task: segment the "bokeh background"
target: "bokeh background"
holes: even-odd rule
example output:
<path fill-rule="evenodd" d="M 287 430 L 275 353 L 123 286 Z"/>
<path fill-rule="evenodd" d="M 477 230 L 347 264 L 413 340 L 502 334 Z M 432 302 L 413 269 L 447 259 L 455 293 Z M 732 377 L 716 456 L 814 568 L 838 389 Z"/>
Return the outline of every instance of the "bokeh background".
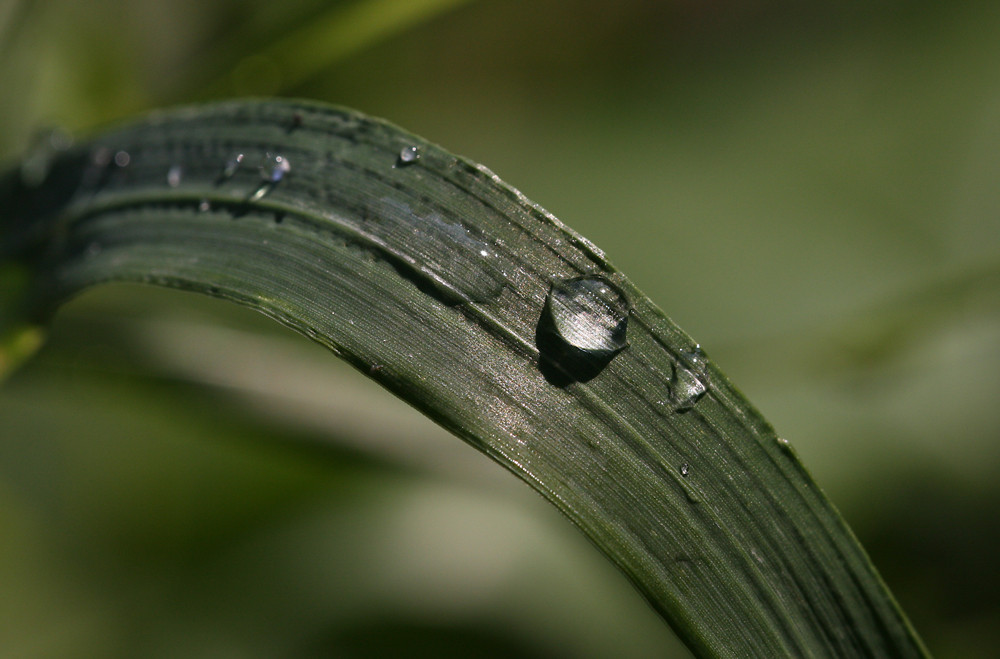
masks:
<path fill-rule="evenodd" d="M 333 102 L 381 116 L 486 165 L 596 243 L 712 355 L 798 452 L 850 523 L 933 653 L 940 657 L 993 657 L 1000 644 L 1000 403 L 1000 3 L 984 1 L 598 0 L 300 0 L 237 2 L 233 0 L 0 0 L 0 157 L 10 162 L 42 127 L 59 126 L 80 137 L 149 108 L 238 96 L 297 96 Z M 232 305 L 159 289 L 110 285 L 86 294 L 62 309 L 42 352 L 0 387 L 0 657 L 685 657 L 685 651 L 616 570 L 562 518 L 524 485 L 301 337 Z"/>

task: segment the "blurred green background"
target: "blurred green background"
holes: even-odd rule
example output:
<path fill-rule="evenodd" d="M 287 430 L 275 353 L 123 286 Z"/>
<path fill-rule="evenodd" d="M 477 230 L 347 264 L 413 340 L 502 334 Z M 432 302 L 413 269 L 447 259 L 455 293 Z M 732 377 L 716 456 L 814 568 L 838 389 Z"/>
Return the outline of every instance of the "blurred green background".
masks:
<path fill-rule="evenodd" d="M 596 243 L 716 360 L 797 451 L 850 523 L 933 653 L 941 657 L 993 657 L 1000 644 L 1000 404 L 1000 2 L 864 2 L 571 0 L 133 1 L 0 1 L 0 157 L 10 162 L 42 127 L 58 125 L 79 136 L 154 107 L 237 96 L 297 96 L 333 102 L 381 116 L 486 165 Z M 337 657 L 422 656 L 619 657 L 688 656 L 626 581 L 565 520 L 521 483 L 304 339 L 232 305 L 159 289 L 111 285 L 87 294 L 63 308 L 41 353 L 0 387 L 0 657 Z"/>

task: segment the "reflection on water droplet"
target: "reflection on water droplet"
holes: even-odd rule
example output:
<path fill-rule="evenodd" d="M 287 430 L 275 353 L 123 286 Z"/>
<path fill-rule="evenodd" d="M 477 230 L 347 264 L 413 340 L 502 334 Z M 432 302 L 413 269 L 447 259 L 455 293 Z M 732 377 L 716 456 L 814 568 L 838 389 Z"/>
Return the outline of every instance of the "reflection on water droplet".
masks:
<path fill-rule="evenodd" d="M 415 163 L 420 157 L 419 147 L 415 146 L 407 146 L 401 150 L 398 156 L 398 163 L 401 167 Z"/>
<path fill-rule="evenodd" d="M 128 152 L 123 150 L 120 150 L 115 154 L 114 159 L 115 165 L 121 168 L 124 168 L 128 166 L 130 162 L 130 156 Z"/>
<path fill-rule="evenodd" d="M 556 281 L 551 286 L 536 331 L 536 344 L 540 351 L 543 369 L 554 367 L 569 381 L 586 381 L 598 374 L 613 358 L 627 346 L 626 333 L 630 305 L 624 294 L 605 277 L 594 275 Z M 561 381 L 555 371 L 545 374 L 552 381 Z"/>
<path fill-rule="evenodd" d="M 179 186 L 182 180 L 183 174 L 183 168 L 179 165 L 172 165 L 168 171 L 167 176 L 167 183 L 171 188 L 175 188 Z"/>
<path fill-rule="evenodd" d="M 690 469 L 689 465 L 686 463 L 682 465 L 681 466 L 679 470 L 680 474 L 685 477 L 689 475 Z"/>

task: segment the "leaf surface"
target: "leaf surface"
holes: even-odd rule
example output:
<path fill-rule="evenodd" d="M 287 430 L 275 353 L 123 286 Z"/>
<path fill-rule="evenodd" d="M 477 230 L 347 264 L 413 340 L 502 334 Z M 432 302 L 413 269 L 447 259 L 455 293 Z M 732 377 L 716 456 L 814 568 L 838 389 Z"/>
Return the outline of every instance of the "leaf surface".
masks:
<path fill-rule="evenodd" d="M 560 509 L 620 568 L 698 656 L 925 656 L 925 651 L 855 539 L 793 453 L 694 342 L 608 262 L 600 250 L 485 169 L 386 123 L 340 108 L 288 101 L 242 101 L 163 112 L 66 149 L 50 143 L 0 180 L 3 216 L 0 251 L 11 292 L 1 298 L 0 331 L 13 338 L 46 321 L 61 302 L 89 287 L 108 281 L 145 282 L 204 293 L 255 308 L 327 347 L 523 479 Z"/>

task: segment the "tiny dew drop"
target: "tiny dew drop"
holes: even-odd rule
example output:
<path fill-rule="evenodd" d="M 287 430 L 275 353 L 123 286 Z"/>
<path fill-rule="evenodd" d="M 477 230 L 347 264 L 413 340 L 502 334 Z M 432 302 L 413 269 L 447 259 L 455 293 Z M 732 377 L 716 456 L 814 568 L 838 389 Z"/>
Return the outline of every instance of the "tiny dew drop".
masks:
<path fill-rule="evenodd" d="M 241 166 L 245 155 L 241 152 L 232 156 L 225 164 L 218 181 L 220 183 L 233 177 Z"/>
<path fill-rule="evenodd" d="M 211 210 L 211 205 L 208 199 L 202 199 L 199 204 L 198 209 L 201 212 L 206 212 Z"/>
<path fill-rule="evenodd" d="M 415 146 L 407 146 L 401 150 L 398 156 L 398 166 L 405 166 L 415 163 L 420 157 L 419 147 Z"/>
<path fill-rule="evenodd" d="M 626 334 L 630 305 L 624 294 L 604 276 L 594 275 L 555 281 L 551 286 L 536 331 L 536 343 L 542 358 L 541 366 L 547 378 L 555 383 L 567 384 L 572 381 L 586 381 L 597 375 L 616 355 L 627 347 Z"/>
<path fill-rule="evenodd" d="M 167 183 L 171 188 L 175 188 L 179 186 L 182 180 L 183 174 L 183 168 L 179 165 L 172 165 L 168 171 L 167 176 Z"/>
<path fill-rule="evenodd" d="M 688 476 L 690 469 L 689 464 L 685 463 L 681 465 L 679 469 L 680 475 L 684 477 Z"/>
<path fill-rule="evenodd" d="M 681 357 L 686 360 L 691 367 L 699 373 L 703 373 L 707 367 L 707 358 L 699 343 L 692 348 L 681 351 Z"/>
<path fill-rule="evenodd" d="M 706 386 L 691 370 L 677 363 L 671 382 L 671 399 L 677 412 L 684 412 L 693 408 L 706 392 Z"/>
<path fill-rule="evenodd" d="M 291 165 L 287 158 L 279 154 L 266 153 L 259 167 L 259 171 L 261 182 L 257 189 L 250 197 L 250 201 L 257 201 L 261 199 L 274 189 L 285 177 L 291 170 Z"/>
<path fill-rule="evenodd" d="M 115 154 L 114 159 L 115 165 L 121 168 L 124 168 L 128 166 L 131 160 L 130 154 L 124 150 L 120 150 Z"/>
<path fill-rule="evenodd" d="M 259 168 L 261 178 L 265 183 L 276 184 L 282 180 L 290 171 L 291 167 L 289 161 L 281 155 L 277 154 L 267 153 Z"/>

